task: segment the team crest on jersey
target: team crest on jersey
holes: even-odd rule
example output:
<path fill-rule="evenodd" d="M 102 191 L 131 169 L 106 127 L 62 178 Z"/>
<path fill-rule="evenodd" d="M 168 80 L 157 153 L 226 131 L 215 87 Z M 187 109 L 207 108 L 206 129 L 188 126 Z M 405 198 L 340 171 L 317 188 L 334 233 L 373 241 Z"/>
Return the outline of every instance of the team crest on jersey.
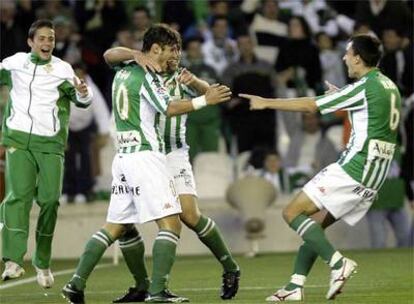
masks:
<path fill-rule="evenodd" d="M 166 95 L 167 93 L 167 89 L 161 86 L 157 87 L 156 90 L 157 94 L 162 95 Z"/>
<path fill-rule="evenodd" d="M 44 70 L 48 73 L 52 72 L 53 70 L 53 66 L 49 63 L 44 66 Z"/>

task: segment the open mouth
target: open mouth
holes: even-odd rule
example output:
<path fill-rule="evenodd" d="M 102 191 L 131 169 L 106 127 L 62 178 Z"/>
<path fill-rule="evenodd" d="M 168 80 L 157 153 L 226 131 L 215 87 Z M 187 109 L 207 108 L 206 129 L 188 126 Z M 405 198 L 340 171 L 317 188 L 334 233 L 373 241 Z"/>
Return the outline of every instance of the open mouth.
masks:
<path fill-rule="evenodd" d="M 50 54 L 50 49 L 42 48 L 41 50 L 41 54 L 45 55 L 45 56 Z"/>

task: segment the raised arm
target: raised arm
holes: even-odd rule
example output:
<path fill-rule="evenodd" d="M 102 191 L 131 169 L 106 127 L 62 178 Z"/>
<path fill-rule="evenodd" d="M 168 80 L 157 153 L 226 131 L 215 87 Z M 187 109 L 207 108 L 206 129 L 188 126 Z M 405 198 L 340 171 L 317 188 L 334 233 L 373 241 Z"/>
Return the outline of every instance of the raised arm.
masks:
<path fill-rule="evenodd" d="M 207 81 L 201 79 L 189 71 L 185 68 L 184 68 L 178 77 L 179 82 L 189 87 L 194 90 L 200 94 L 205 94 L 209 88 L 210 86 Z"/>
<path fill-rule="evenodd" d="M 122 63 L 122 62 L 134 60 L 138 64 L 146 71 L 159 72 L 161 67 L 155 62 L 139 50 L 134 50 L 129 48 L 123 47 L 116 47 L 109 49 L 105 52 L 103 56 L 105 61 L 108 65 L 113 66 Z"/>

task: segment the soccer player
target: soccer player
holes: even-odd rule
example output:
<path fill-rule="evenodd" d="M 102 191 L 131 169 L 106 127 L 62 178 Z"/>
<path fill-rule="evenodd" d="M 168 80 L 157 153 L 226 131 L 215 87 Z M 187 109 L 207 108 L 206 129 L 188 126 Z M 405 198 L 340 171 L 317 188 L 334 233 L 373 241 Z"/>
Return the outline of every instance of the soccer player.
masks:
<path fill-rule="evenodd" d="M 370 207 L 378 191 L 386 178 L 394 153 L 400 116 L 401 99 L 397 86 L 377 69 L 382 53 L 382 46 L 378 39 L 369 35 L 359 35 L 351 38 L 347 46 L 346 53 L 343 58 L 347 67 L 349 77 L 357 79 L 354 83 L 321 96 L 286 99 L 267 99 L 256 96 L 244 94 L 238 95 L 250 100 L 251 110 L 272 109 L 291 111 L 317 112 L 325 114 L 339 110 L 347 110 L 352 124 L 351 139 L 338 161 L 321 170 L 283 210 L 283 217 L 290 227 L 300 235 L 305 243 L 300 247 L 291 281 L 284 287 L 268 297 L 266 301 L 304 300 L 303 287 L 307 276 L 318 255 L 331 267 L 330 287 L 326 295 L 326 299 L 334 299 L 357 268 L 357 263 L 350 259 L 342 256 L 340 252 L 336 251 L 326 237 L 323 229 L 337 220 L 342 219 L 352 226 L 363 217 Z"/>
<path fill-rule="evenodd" d="M 36 248 L 33 257 L 33 264 L 37 272 L 37 280 L 40 286 L 48 288 L 53 285 L 54 279 L 50 268 L 52 243 L 62 186 L 64 150 L 67 141 L 70 101 L 81 107 L 88 107 L 93 97 L 85 83 L 77 78 L 71 66 L 67 63 L 51 55 L 55 46 L 54 24 L 48 20 L 38 20 L 33 23 L 29 29 L 27 42 L 31 49 L 30 53 L 20 52 L 3 60 L 0 65 L 0 84 L 8 87 L 10 96 L 6 106 L 3 123 L 2 145 L 6 146 L 6 196 L 0 207 L 0 230 L 2 227 L 2 244 L 5 269 L 2 275 L 2 280 L 17 278 L 24 275 L 23 258 L 27 250 L 27 242 L 29 231 L 30 210 L 35 199 L 40 208 L 36 231 Z"/>
<path fill-rule="evenodd" d="M 188 302 L 187 298 L 175 295 L 167 289 L 168 278 L 175 259 L 176 247 L 180 235 L 181 225 L 178 214 L 181 213 L 181 208 L 174 186 L 166 167 L 165 147 L 159 131 L 161 115 L 171 116 L 189 112 L 210 104 L 215 104 L 229 100 L 231 92 L 226 86 L 215 85 L 209 88 L 203 96 L 197 98 L 172 101 L 164 85 L 161 77 L 142 68 L 133 62 L 123 67 L 116 73 L 113 84 L 113 106 L 117 131 L 118 151 L 113 160 L 112 173 L 113 177 L 111 198 L 106 223 L 103 228 L 94 234 L 87 244 L 76 271 L 69 283 L 64 286 L 62 293 L 71 303 L 84 303 L 84 291 L 87 279 L 107 248 L 118 238 L 127 264 L 136 281 L 136 290 L 140 297 L 134 301 L 159 303 Z M 178 33 L 165 25 L 154 25 L 146 33 L 144 37 L 143 52 L 159 64 L 162 71 L 166 71 L 168 61 L 177 60 L 181 47 L 181 39 Z M 141 236 L 133 224 L 155 221 L 160 229 L 153 245 L 153 267 L 151 284 L 146 271 L 144 260 L 144 247 Z"/>
<path fill-rule="evenodd" d="M 181 221 L 190 229 L 194 231 L 202 242 L 208 247 L 223 267 L 222 286 L 220 295 L 222 299 L 231 299 L 236 295 L 239 284 L 240 273 L 239 266 L 233 258 L 223 239 L 220 231 L 212 219 L 201 214 L 197 201 L 197 196 L 192 168 L 189 158 L 189 147 L 185 139 L 187 114 L 174 117 L 160 116 L 160 125 L 163 139 L 165 143 L 167 158 L 167 166 L 171 175 L 174 180 L 176 190 L 178 194 L 182 210 L 180 217 Z M 172 98 L 177 100 L 185 98 L 189 98 L 204 94 L 210 86 L 207 82 L 200 79 L 186 69 L 178 68 L 179 60 L 172 60 L 168 62 L 168 70 L 163 76 L 164 82 Z M 113 65 L 139 57 L 141 52 L 122 47 L 118 47 L 106 51 L 105 58 L 108 64 Z M 134 289 L 130 288 L 127 294 L 117 300 L 117 304 L 124 301 L 134 299 Z"/>

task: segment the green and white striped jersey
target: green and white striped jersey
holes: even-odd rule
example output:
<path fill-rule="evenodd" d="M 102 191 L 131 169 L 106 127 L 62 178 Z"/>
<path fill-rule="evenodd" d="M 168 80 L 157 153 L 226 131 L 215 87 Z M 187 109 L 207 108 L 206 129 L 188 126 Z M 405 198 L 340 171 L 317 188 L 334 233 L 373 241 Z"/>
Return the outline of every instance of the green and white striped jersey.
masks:
<path fill-rule="evenodd" d="M 185 140 L 186 130 L 186 126 L 187 114 L 173 117 L 162 116 L 160 119 L 160 129 L 165 145 L 165 152 L 169 153 L 174 150 L 182 148 L 187 148 L 189 147 Z M 196 92 L 187 86 L 179 83 L 177 79 L 182 69 L 178 69 L 177 71 L 169 75 L 164 77 L 164 87 L 166 87 L 170 96 L 171 96 L 171 100 L 190 99 L 197 96 Z"/>
<path fill-rule="evenodd" d="M 339 110 L 347 110 L 352 127 L 351 136 L 346 148 L 338 161 L 339 165 L 354 179 L 366 187 L 376 190 L 380 188 L 386 177 L 393 158 L 395 148 L 400 117 L 401 101 L 400 93 L 394 83 L 377 69 L 373 69 L 358 81 L 343 88 L 337 92 L 317 97 L 316 103 L 322 115 Z"/>
<path fill-rule="evenodd" d="M 148 150 L 165 153 L 164 143 L 160 135 L 159 128 L 160 117 L 165 116 L 170 98 L 167 91 L 163 85 L 161 77 L 153 73 L 147 73 L 139 66 L 134 63 L 129 63 L 121 68 L 116 74 L 113 81 L 112 90 L 112 94 L 113 108 L 115 120 L 118 149 L 118 153 L 131 153 Z"/>

